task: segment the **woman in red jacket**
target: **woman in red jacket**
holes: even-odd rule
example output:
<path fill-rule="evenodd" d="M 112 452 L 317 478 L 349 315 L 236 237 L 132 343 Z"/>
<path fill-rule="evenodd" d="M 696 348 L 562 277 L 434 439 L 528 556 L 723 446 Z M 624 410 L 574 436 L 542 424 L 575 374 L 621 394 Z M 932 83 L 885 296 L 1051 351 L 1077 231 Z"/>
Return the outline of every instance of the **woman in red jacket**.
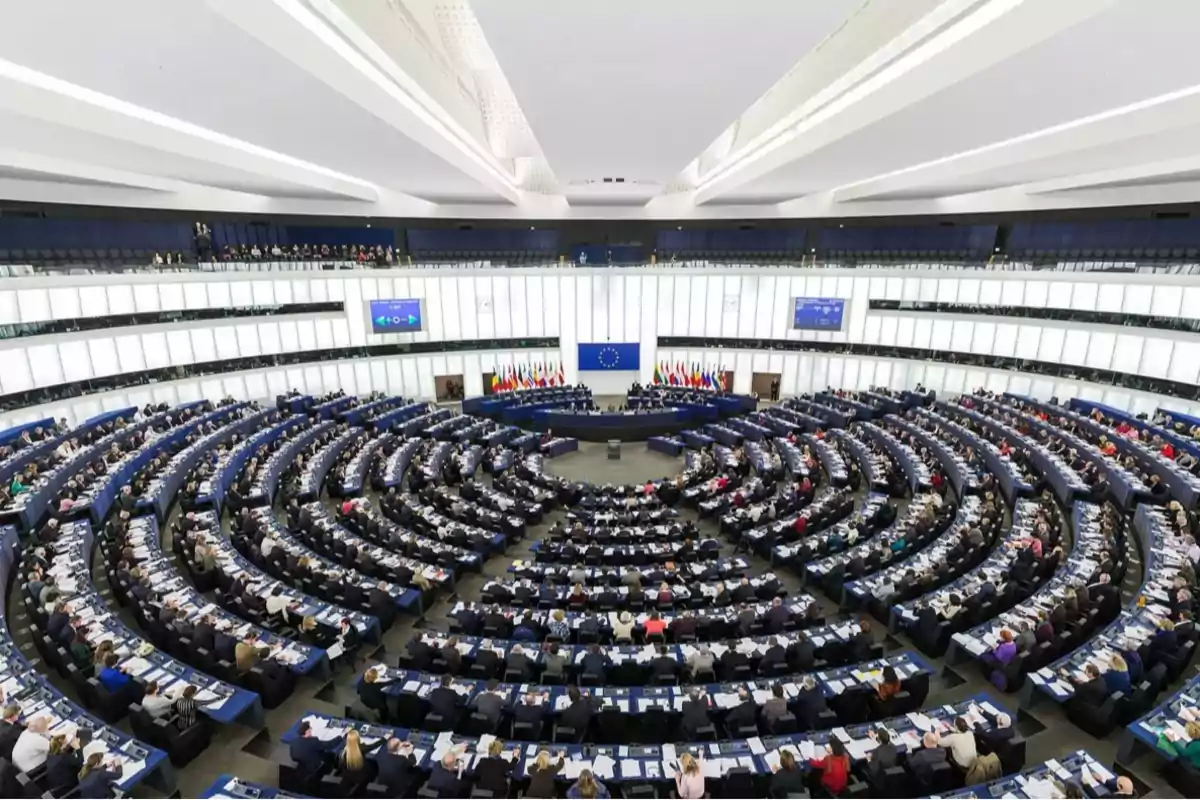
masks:
<path fill-rule="evenodd" d="M 826 754 L 823 758 L 810 760 L 810 766 L 821 769 L 821 784 L 830 794 L 836 796 L 841 794 L 847 788 L 850 765 L 850 759 L 841 740 L 834 735 L 830 740 Z"/>

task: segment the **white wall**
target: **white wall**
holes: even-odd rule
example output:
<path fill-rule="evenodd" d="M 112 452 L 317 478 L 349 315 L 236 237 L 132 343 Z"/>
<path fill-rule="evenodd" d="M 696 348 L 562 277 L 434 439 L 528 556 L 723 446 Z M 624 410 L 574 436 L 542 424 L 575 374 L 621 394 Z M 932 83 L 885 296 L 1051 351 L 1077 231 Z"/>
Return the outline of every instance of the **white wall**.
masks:
<path fill-rule="evenodd" d="M 1184 317 L 1200 306 L 1200 280 L 1181 276 L 738 268 L 697 270 L 665 266 L 629 269 L 392 270 L 285 274 L 277 277 L 248 274 L 74 276 L 10 279 L 0 282 L 0 324 L 168 309 L 244 306 L 332 300 L 345 302 L 344 313 L 138 327 L 0 341 L 0 394 L 124 372 L 245 356 L 364 345 L 530 337 L 560 337 L 558 352 L 462 353 L 380 359 L 388 366 L 317 364 L 285 370 L 320 376 L 302 386 L 369 386 L 432 399 L 432 375 L 463 373 L 468 396 L 482 393 L 481 372 L 515 360 L 561 362 L 568 382 L 578 382 L 576 345 L 581 342 L 641 342 L 640 380 L 649 382 L 660 359 L 735 370 L 735 391 L 748 391 L 753 371 L 781 372 L 784 395 L 811 385 L 852 385 L 917 380 L 891 360 L 790 353 L 701 351 L 687 355 L 657 352 L 658 336 L 695 336 L 884 344 L 1059 362 L 1200 384 L 1200 334 L 1111 326 L 1089 326 L 1040 320 L 868 311 L 870 298 L 1073 308 Z M 365 299 L 417 297 L 425 299 L 427 330 L 414 334 L 372 335 L 363 311 Z M 843 297 L 849 302 L 843 331 L 831 333 L 790 330 L 791 299 L 798 296 Z M 969 376 L 990 372 L 949 365 L 920 367 L 924 385 L 953 392 L 979 384 Z M 1037 396 L 1066 395 L 1049 378 L 1002 373 Z M 595 390 L 610 394 L 615 374 L 583 373 Z M 1092 387 L 1118 405 L 1133 403 L 1133 394 L 1114 387 Z M 90 397 L 68 404 L 90 407 L 123 405 Z M 1185 411 L 1200 405 L 1176 400 L 1171 406 Z M 223 376 L 204 380 L 211 387 L 230 379 Z M 870 379 L 882 365 L 888 380 Z M 370 375 L 395 376 L 359 380 L 364 368 Z M 621 376 L 622 390 L 634 376 Z"/>

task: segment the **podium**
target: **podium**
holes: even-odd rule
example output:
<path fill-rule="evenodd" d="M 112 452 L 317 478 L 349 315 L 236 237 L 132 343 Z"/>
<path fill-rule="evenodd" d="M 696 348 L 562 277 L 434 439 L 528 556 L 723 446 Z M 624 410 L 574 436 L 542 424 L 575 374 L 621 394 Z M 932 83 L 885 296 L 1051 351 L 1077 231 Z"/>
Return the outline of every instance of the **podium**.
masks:
<path fill-rule="evenodd" d="M 620 460 L 621 456 L 621 440 L 617 439 L 609 439 L 607 442 L 607 458 L 610 460 Z"/>

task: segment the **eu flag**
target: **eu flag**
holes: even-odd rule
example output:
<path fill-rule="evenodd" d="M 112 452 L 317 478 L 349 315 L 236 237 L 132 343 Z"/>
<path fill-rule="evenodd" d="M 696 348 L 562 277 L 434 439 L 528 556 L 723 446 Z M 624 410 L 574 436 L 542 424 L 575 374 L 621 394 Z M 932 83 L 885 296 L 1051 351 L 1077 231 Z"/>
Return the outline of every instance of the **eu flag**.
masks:
<path fill-rule="evenodd" d="M 578 343 L 578 370 L 583 371 L 637 371 L 640 366 L 639 354 L 640 350 L 639 343 Z"/>

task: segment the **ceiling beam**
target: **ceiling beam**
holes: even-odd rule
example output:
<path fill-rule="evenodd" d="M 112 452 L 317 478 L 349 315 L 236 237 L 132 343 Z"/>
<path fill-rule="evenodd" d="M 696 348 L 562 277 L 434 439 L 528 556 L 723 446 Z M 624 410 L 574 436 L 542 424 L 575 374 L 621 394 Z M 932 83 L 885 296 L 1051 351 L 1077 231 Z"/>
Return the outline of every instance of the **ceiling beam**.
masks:
<path fill-rule="evenodd" d="M 514 177 L 406 74 L 364 33 L 332 3 L 316 2 L 311 6 L 296 0 L 206 0 L 208 6 L 238 27 L 330 87 L 509 202 L 519 203 L 522 195 Z"/>
<path fill-rule="evenodd" d="M 899 38 L 906 48 L 880 69 L 852 75 L 858 82 L 838 81 L 839 92 L 820 93 L 809 105 L 800 122 L 740 153 L 705 176 L 695 194 L 697 203 L 707 202 L 795 160 L 811 154 L 1011 57 L 1106 9 L 1119 0 L 1056 0 L 1050 3 L 1033 0 L 950 0 L 946 7 L 936 10 Z"/>
<path fill-rule="evenodd" d="M 833 190 L 835 199 L 840 202 L 859 200 L 927 186 L 945 185 L 949 182 L 969 180 L 969 176 L 998 170 L 1028 162 L 1064 156 L 1087 149 L 1128 141 L 1134 151 L 1138 151 L 1137 139 L 1178 129 L 1200 125 L 1200 86 L 1193 86 L 967 151 L 909 167 Z"/>
<path fill-rule="evenodd" d="M 375 201 L 379 191 L 373 184 L 165 115 L 4 60 L 0 59 L 0 108 L 67 127 L 219 165 L 277 181 L 361 201 Z"/>

